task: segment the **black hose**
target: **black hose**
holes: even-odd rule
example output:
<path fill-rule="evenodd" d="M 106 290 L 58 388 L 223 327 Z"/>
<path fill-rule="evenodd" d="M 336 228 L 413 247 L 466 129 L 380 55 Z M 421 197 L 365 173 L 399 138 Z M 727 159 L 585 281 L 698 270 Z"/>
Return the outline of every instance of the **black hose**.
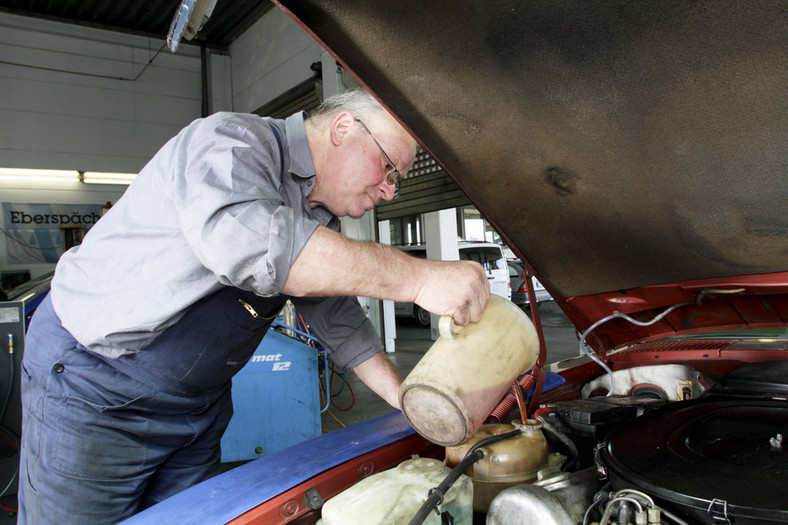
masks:
<path fill-rule="evenodd" d="M 570 438 L 558 430 L 557 428 L 547 421 L 545 417 L 540 416 L 536 418 L 542 425 L 545 431 L 546 431 L 552 435 L 562 443 L 570 451 L 570 456 L 567 461 L 565 461 L 561 468 L 562 471 L 566 472 L 580 459 L 580 455 L 576 445 Z"/>
<path fill-rule="evenodd" d="M 484 453 L 480 448 L 495 442 L 517 436 L 522 432 L 519 430 L 514 430 L 509 432 L 489 437 L 476 443 L 466 454 L 461 462 L 453 468 L 444 480 L 437 487 L 430 490 L 426 501 L 410 521 L 408 525 L 421 525 L 434 509 L 437 513 L 437 508 L 442 504 L 444 496 L 458 478 L 474 463 L 484 457 Z"/>

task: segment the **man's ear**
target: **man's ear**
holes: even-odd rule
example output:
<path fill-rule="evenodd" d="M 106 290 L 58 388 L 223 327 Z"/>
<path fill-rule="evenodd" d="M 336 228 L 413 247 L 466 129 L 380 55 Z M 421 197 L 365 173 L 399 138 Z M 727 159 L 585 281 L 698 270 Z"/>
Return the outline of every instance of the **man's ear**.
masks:
<path fill-rule="evenodd" d="M 338 146 L 342 143 L 346 136 L 355 126 L 355 117 L 349 112 L 345 111 L 337 115 L 333 120 L 330 127 L 330 139 L 333 145 Z"/>

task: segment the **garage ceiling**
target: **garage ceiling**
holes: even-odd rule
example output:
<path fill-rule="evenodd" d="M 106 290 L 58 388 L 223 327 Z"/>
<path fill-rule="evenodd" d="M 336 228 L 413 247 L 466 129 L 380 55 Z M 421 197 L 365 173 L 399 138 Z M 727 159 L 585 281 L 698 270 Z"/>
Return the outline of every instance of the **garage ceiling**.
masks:
<path fill-rule="evenodd" d="M 165 39 L 172 19 L 181 0 L 153 0 L 149 1 L 127 0 L 0 0 L 0 12 L 4 12 L 82 25 L 115 31 Z M 268 0 L 219 0 L 210 19 L 192 42 L 204 42 L 208 47 L 216 49 L 226 49 L 228 45 L 274 5 Z"/>

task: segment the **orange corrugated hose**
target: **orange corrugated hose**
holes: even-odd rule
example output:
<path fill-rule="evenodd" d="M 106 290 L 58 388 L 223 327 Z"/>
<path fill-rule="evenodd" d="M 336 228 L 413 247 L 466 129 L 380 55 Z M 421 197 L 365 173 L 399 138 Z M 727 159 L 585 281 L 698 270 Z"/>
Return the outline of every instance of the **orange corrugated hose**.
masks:
<path fill-rule="evenodd" d="M 514 393 L 510 392 L 498 405 L 491 413 L 488 419 L 491 422 L 497 423 L 502 421 L 516 404 L 517 400 Z M 535 378 L 531 375 L 525 375 L 516 383 L 522 388 L 527 391 L 534 387 L 535 383 Z"/>

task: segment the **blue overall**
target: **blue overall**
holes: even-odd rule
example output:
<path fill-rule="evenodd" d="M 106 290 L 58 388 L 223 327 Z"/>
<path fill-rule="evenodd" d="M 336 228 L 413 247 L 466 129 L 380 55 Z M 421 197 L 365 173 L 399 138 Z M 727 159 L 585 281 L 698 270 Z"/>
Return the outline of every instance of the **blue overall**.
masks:
<path fill-rule="evenodd" d="M 30 325 L 22 366 L 23 427 L 19 491 L 19 524 L 69 523 L 82 524 L 115 523 L 217 473 L 219 465 L 221 437 L 232 416 L 231 378 L 249 360 L 287 296 L 264 298 L 229 286 L 199 301 L 177 322 L 141 352 L 118 359 L 110 359 L 85 349 L 62 326 L 48 298 L 40 305 Z"/>

